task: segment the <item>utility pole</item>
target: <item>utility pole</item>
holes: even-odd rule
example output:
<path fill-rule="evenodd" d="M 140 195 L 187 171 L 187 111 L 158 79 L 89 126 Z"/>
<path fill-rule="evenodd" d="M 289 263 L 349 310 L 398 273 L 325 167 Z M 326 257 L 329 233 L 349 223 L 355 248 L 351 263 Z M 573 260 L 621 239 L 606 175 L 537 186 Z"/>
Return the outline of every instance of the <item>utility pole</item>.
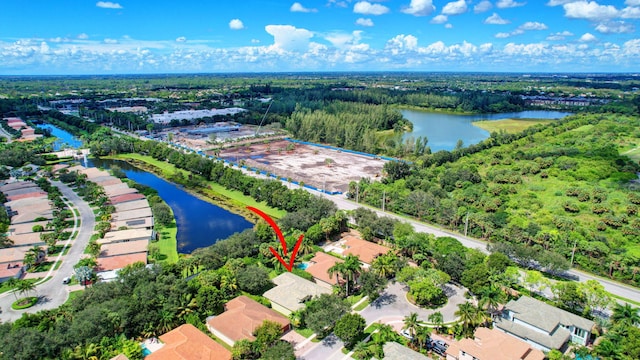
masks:
<path fill-rule="evenodd" d="M 575 239 L 574 242 L 570 264 L 571 267 L 573 267 L 574 258 L 577 245 L 577 239 Z"/>
<path fill-rule="evenodd" d="M 469 212 L 467 211 L 466 215 L 465 224 L 465 228 L 464 233 L 465 237 L 467 236 L 468 224 L 469 216 Z"/>

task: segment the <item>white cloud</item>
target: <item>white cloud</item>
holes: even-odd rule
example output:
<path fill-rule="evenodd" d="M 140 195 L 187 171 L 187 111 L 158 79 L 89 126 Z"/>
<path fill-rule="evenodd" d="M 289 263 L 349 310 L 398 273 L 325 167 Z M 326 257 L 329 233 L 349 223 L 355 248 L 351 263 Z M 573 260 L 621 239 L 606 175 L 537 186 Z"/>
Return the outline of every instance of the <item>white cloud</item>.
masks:
<path fill-rule="evenodd" d="M 620 13 L 620 17 L 622 18 L 631 19 L 636 19 L 640 18 L 640 7 L 627 7 L 623 9 L 622 9 Z"/>
<path fill-rule="evenodd" d="M 496 7 L 501 8 L 499 9 L 507 8 L 511 8 L 516 7 L 523 6 L 527 3 L 523 2 L 517 2 L 513 0 L 498 0 L 496 3 Z"/>
<path fill-rule="evenodd" d="M 493 6 L 490 1 L 486 0 L 481 1 L 481 2 L 474 6 L 474 12 L 476 13 L 480 13 L 485 12 L 491 9 Z"/>
<path fill-rule="evenodd" d="M 569 18 L 584 19 L 592 21 L 601 21 L 617 17 L 618 15 L 618 11 L 613 5 L 600 5 L 594 1 L 586 2 L 588 1 L 577 1 L 570 3 L 564 4 L 563 7 L 565 11 L 565 16 Z"/>
<path fill-rule="evenodd" d="M 123 8 L 119 3 L 100 1 L 99 0 L 96 4 L 97 7 L 111 9 L 121 9 Z"/>
<path fill-rule="evenodd" d="M 554 6 L 563 5 L 568 3 L 578 1 L 576 0 L 549 0 L 549 3 L 548 1 L 547 6 Z"/>
<path fill-rule="evenodd" d="M 313 37 L 313 33 L 311 31 L 289 25 L 267 25 L 265 28 L 266 32 L 274 37 L 274 43 L 272 46 L 277 49 L 281 49 L 287 51 L 303 51 L 307 49 L 309 44 L 309 40 Z"/>
<path fill-rule="evenodd" d="M 407 35 L 401 34 L 387 41 L 385 48 L 386 51 L 390 51 L 392 55 L 397 55 L 404 52 L 409 51 L 414 51 L 418 49 L 418 40 L 415 36 L 411 35 Z"/>
<path fill-rule="evenodd" d="M 362 31 L 354 31 L 350 34 L 344 33 L 338 33 L 330 34 L 324 38 L 331 43 L 335 47 L 342 50 L 349 49 L 347 50 L 361 49 L 363 45 L 368 48 L 368 45 L 364 44 L 360 44 L 361 37 Z"/>
<path fill-rule="evenodd" d="M 442 14 L 449 15 L 458 15 L 466 12 L 467 10 L 467 5 L 465 0 L 457 0 L 459 1 L 450 2 L 445 5 L 442 10 Z"/>
<path fill-rule="evenodd" d="M 366 1 L 360 1 L 354 5 L 353 12 L 366 15 L 381 15 L 385 14 L 389 12 L 389 8 L 385 6 L 378 4 L 373 4 Z"/>
<path fill-rule="evenodd" d="M 449 23 L 447 23 L 446 25 L 445 23 L 445 28 L 449 29 L 453 28 L 453 25 Z"/>
<path fill-rule="evenodd" d="M 625 5 L 630 6 L 640 6 L 640 0 L 626 0 L 625 3 Z"/>
<path fill-rule="evenodd" d="M 511 21 L 501 18 L 497 13 L 493 13 L 491 16 L 487 17 L 484 21 L 485 24 L 502 25 L 511 23 L 509 22 Z"/>
<path fill-rule="evenodd" d="M 543 23 L 537 22 L 527 22 L 520 26 L 519 25 L 519 29 L 526 30 L 545 30 L 549 28 Z"/>
<path fill-rule="evenodd" d="M 239 19 L 232 19 L 229 23 L 229 28 L 233 30 L 239 30 L 244 29 L 244 25 L 242 21 Z"/>
<path fill-rule="evenodd" d="M 597 38 L 593 35 L 589 33 L 585 33 L 580 37 L 579 41 L 584 42 L 592 42 L 597 40 Z"/>
<path fill-rule="evenodd" d="M 251 43 L 253 44 L 257 44 L 260 43 L 260 40 L 256 39 L 251 39 Z"/>
<path fill-rule="evenodd" d="M 291 5 L 290 10 L 292 12 L 302 12 L 304 13 L 317 12 L 318 10 L 314 8 L 305 8 L 302 4 L 298 2 L 295 2 Z"/>
<path fill-rule="evenodd" d="M 411 0 L 411 1 L 408 7 L 404 7 L 401 11 L 404 13 L 409 14 L 416 16 L 425 16 L 431 14 L 435 10 L 435 6 L 432 4 L 432 0 Z"/>
<path fill-rule="evenodd" d="M 77 35 L 77 39 L 85 40 L 89 38 L 89 35 L 85 33 L 81 33 Z"/>
<path fill-rule="evenodd" d="M 615 33 L 630 33 L 634 32 L 635 28 L 632 24 L 626 23 L 623 21 L 616 21 L 614 22 L 608 22 L 602 23 L 596 26 L 596 31 L 606 34 Z"/>
<path fill-rule="evenodd" d="M 370 27 L 374 26 L 374 22 L 369 18 L 358 18 L 355 23 L 358 25 L 366 27 Z"/>
<path fill-rule="evenodd" d="M 182 36 L 175 39 L 177 40 L 174 41 L 181 43 L 186 42 L 187 38 L 186 40 L 186 37 Z"/>
<path fill-rule="evenodd" d="M 554 33 L 549 35 L 546 39 L 552 41 L 558 41 L 563 40 L 567 37 L 569 36 L 573 36 L 574 34 L 570 32 L 565 30 L 566 31 Z"/>
<path fill-rule="evenodd" d="M 512 33 L 502 32 L 498 32 L 500 33 L 496 33 L 495 36 L 497 38 L 507 38 L 513 35 L 510 34 Z"/>
<path fill-rule="evenodd" d="M 105 44 L 117 44 L 118 42 L 118 40 L 109 38 L 106 38 L 103 40 Z"/>
<path fill-rule="evenodd" d="M 448 21 L 448 17 L 445 15 L 440 14 L 440 15 L 435 16 L 430 22 L 430 23 L 437 24 L 442 24 L 447 22 Z"/>

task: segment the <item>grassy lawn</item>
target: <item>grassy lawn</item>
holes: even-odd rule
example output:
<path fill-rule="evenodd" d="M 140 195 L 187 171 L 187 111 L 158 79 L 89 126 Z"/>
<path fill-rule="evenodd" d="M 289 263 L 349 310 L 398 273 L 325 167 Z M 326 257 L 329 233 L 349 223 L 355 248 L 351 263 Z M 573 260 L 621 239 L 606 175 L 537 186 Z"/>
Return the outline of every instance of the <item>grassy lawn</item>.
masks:
<path fill-rule="evenodd" d="M 66 304 L 70 303 L 73 299 L 80 295 L 84 290 L 77 290 L 69 293 L 69 296 L 66 302 L 64 303 Z"/>
<path fill-rule="evenodd" d="M 610 294 L 612 297 L 623 301 L 637 306 L 640 306 L 640 302 L 635 300 L 625 298 L 614 294 Z"/>
<path fill-rule="evenodd" d="M 625 155 L 627 156 L 637 163 L 640 163 L 640 148 L 636 148 L 631 150 L 630 150 L 623 153 L 623 155 Z"/>
<path fill-rule="evenodd" d="M 179 257 L 177 250 L 177 226 L 174 218 L 172 223 L 167 226 L 163 226 L 157 225 L 156 230 L 159 236 L 159 240 L 157 242 L 151 243 L 150 248 L 154 247 L 159 250 L 159 260 L 163 262 L 170 263 L 176 263 Z"/>
<path fill-rule="evenodd" d="M 211 201 L 211 198 L 218 199 L 222 202 L 227 203 L 231 206 L 245 212 L 246 205 L 259 208 L 267 214 L 275 218 L 282 218 L 286 213 L 285 211 L 273 208 L 268 206 L 263 202 L 258 202 L 250 196 L 244 195 L 241 191 L 230 190 L 221 185 L 211 181 L 205 182 L 211 189 L 201 190 L 207 199 L 206 200 Z M 106 158 L 125 160 L 130 159 L 140 161 L 157 168 L 162 172 L 160 176 L 166 179 L 180 171 L 186 178 L 189 174 L 187 171 L 177 168 L 173 165 L 166 162 L 157 160 L 151 157 L 138 154 L 120 154 L 115 156 L 105 157 Z M 193 194 L 193 189 L 189 189 Z"/>
<path fill-rule="evenodd" d="M 348 297 L 347 297 L 346 301 L 348 302 L 350 306 L 352 306 L 362 299 L 364 295 L 362 294 L 358 295 L 352 295 Z"/>
<path fill-rule="evenodd" d="M 370 301 L 368 300 L 366 300 L 354 308 L 355 311 L 361 311 L 365 309 L 370 303 Z"/>
<path fill-rule="evenodd" d="M 295 331 L 296 332 L 306 338 L 308 338 L 314 334 L 314 333 L 311 329 L 305 328 L 296 328 Z"/>
<path fill-rule="evenodd" d="M 54 262 L 50 261 L 46 262 L 43 262 L 39 264 L 33 266 L 29 268 L 28 272 L 31 273 L 40 272 L 49 271 L 53 265 Z"/>
<path fill-rule="evenodd" d="M 502 119 L 504 120 L 480 121 L 476 121 L 471 124 L 475 126 L 481 128 L 490 132 L 497 132 L 504 131 L 507 133 L 518 133 L 532 126 L 540 124 L 547 124 L 555 121 L 556 120 L 534 119 Z"/>
<path fill-rule="evenodd" d="M 5 282 L 4 282 L 0 284 L 0 294 L 13 289 L 13 287 L 9 287 L 7 283 Z M 27 279 L 25 280 L 31 283 L 34 283 L 42 279 L 43 278 L 38 278 L 34 279 Z"/>

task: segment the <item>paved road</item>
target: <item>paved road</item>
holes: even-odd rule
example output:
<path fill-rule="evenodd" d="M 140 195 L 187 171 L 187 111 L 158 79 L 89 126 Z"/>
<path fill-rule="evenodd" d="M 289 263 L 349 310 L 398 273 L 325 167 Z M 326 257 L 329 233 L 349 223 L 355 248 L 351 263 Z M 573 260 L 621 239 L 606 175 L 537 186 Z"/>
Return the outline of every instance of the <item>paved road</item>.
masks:
<path fill-rule="evenodd" d="M 356 203 L 346 198 L 345 195 L 328 195 L 321 192 L 312 190 L 307 188 L 302 188 L 315 195 L 321 196 L 330 200 L 335 203 L 338 208 L 342 210 L 353 210 L 359 207 L 366 207 L 377 213 L 378 216 L 386 216 L 406 222 L 410 223 L 416 231 L 433 234 L 437 237 L 449 236 L 454 238 L 461 242 L 465 247 L 472 248 L 488 253 L 486 247 L 488 243 L 480 240 L 462 235 L 433 225 L 429 225 L 415 220 L 406 218 L 365 205 Z M 600 282 L 608 292 L 621 297 L 637 301 L 640 301 L 640 289 L 604 278 L 589 274 L 579 270 L 572 269 L 567 271 L 568 275 L 581 282 L 585 282 L 588 280 L 596 280 Z M 245 174 L 260 178 L 267 178 L 266 176 L 242 169 Z M 290 183 L 285 180 L 280 180 L 284 185 L 292 189 L 301 187 Z M 270 177 L 268 179 L 275 179 Z"/>
<path fill-rule="evenodd" d="M 93 212 L 87 203 L 78 196 L 67 186 L 60 182 L 52 181 L 52 184 L 60 189 L 63 195 L 77 208 L 80 213 L 80 220 L 81 222 L 76 239 L 67 241 L 65 246 L 72 246 L 58 270 L 49 274 L 53 274 L 51 279 L 41 284 L 37 285 L 35 292 L 41 298 L 38 304 L 28 309 L 17 311 L 11 309 L 11 305 L 15 300 L 13 293 L 5 293 L 0 298 L 0 307 L 3 311 L 0 314 L 0 320 L 4 322 L 14 321 L 22 316 L 24 312 L 34 313 L 41 310 L 56 308 L 63 304 L 68 298 L 68 286 L 62 284 L 62 280 L 73 273 L 73 267 L 79 260 L 82 256 L 92 234 L 95 226 L 95 218 Z"/>

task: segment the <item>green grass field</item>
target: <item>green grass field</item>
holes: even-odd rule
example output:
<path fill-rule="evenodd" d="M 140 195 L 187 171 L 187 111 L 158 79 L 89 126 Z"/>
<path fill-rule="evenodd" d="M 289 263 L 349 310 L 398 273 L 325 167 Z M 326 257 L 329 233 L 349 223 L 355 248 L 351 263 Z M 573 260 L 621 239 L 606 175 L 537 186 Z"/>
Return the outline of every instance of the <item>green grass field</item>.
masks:
<path fill-rule="evenodd" d="M 264 202 L 258 202 L 250 196 L 244 195 L 241 191 L 230 190 L 221 185 L 211 181 L 205 183 L 211 188 L 203 191 L 205 195 L 205 200 L 216 203 L 211 198 L 219 199 L 224 205 L 228 205 L 244 214 L 249 212 L 245 210 L 247 206 L 257 207 L 272 217 L 277 218 L 283 217 L 286 213 L 285 211 L 267 206 Z M 141 161 L 158 169 L 163 172 L 160 176 L 167 178 L 180 171 L 186 178 L 189 172 L 177 168 L 173 165 L 162 161 L 157 160 L 151 157 L 138 154 L 120 154 L 115 156 L 106 158 L 125 160 L 129 159 Z"/>
<path fill-rule="evenodd" d="M 171 263 L 175 263 L 178 261 L 179 257 L 177 250 L 177 228 L 176 224 L 175 219 L 169 226 L 165 226 L 157 225 L 156 230 L 160 238 L 157 242 L 150 244 L 150 247 L 156 247 L 159 251 L 159 258 L 162 262 Z"/>
<path fill-rule="evenodd" d="M 556 120 L 534 119 L 504 119 L 502 120 L 480 121 L 476 121 L 472 123 L 475 126 L 481 128 L 490 132 L 497 132 L 504 131 L 507 133 L 519 133 L 532 126 L 551 123 Z"/>
<path fill-rule="evenodd" d="M 622 155 L 626 155 L 627 156 L 631 159 L 637 163 L 640 163 L 640 147 L 627 151 L 622 153 Z"/>

